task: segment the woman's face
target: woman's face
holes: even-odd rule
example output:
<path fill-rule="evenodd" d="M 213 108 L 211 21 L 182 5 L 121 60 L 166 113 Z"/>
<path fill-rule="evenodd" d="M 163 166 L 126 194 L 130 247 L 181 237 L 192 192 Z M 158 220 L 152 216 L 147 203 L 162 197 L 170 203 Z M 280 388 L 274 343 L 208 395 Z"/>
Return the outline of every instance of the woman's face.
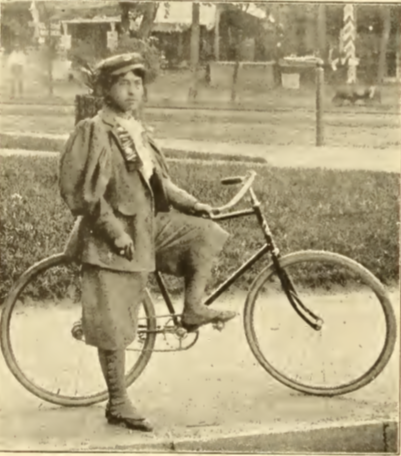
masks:
<path fill-rule="evenodd" d="M 114 83 L 110 89 L 108 94 L 117 106 L 124 112 L 133 111 L 137 111 L 140 107 L 143 101 L 144 94 L 144 90 L 142 78 L 136 75 L 131 71 L 123 75 L 120 76 L 116 83 Z"/>

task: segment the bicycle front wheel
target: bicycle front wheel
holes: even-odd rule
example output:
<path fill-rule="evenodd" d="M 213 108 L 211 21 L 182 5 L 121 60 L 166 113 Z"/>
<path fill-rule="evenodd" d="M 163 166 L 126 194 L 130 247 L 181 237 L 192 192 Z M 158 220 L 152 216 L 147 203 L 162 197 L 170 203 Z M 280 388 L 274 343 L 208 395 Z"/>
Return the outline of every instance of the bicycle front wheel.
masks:
<path fill-rule="evenodd" d="M 69 262 L 62 253 L 43 260 L 33 266 L 22 275 L 10 291 L 4 304 L 0 326 L 2 351 L 7 365 L 14 376 L 28 391 L 45 401 L 62 406 L 87 406 L 104 401 L 109 397 L 101 371 L 96 348 L 89 346 L 73 337 L 72 330 L 74 323 L 81 318 L 80 287 L 80 269 L 77 264 Z M 151 357 L 156 337 L 156 318 L 154 306 L 147 293 L 139 313 L 142 324 L 137 338 L 126 353 L 126 385 L 131 385 L 144 370 Z"/>
<path fill-rule="evenodd" d="M 375 379 L 386 366 L 394 350 L 397 328 L 394 310 L 385 289 L 379 280 L 360 264 L 344 256 L 324 251 L 302 251 L 280 258 L 280 264 L 285 275 L 290 277 L 301 303 L 323 321 L 321 330 L 312 327 L 297 313 L 286 293 L 273 265 L 269 265 L 255 280 L 249 292 L 245 306 L 244 323 L 247 340 L 254 355 L 262 367 L 278 381 L 295 390 L 312 395 L 331 396 L 346 394 L 360 389 Z"/>

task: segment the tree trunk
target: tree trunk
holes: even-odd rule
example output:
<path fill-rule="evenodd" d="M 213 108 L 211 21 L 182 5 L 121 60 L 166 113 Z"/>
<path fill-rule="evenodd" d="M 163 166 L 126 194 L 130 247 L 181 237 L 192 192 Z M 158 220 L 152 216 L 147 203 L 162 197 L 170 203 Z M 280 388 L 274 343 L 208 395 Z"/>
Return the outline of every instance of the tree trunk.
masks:
<path fill-rule="evenodd" d="M 75 125 L 82 120 L 87 118 L 91 118 L 95 116 L 102 107 L 103 101 L 102 97 L 95 97 L 89 94 L 77 95 L 75 98 Z"/>
<path fill-rule="evenodd" d="M 190 53 L 190 57 L 191 67 L 194 68 L 198 65 L 199 59 L 200 37 L 200 7 L 199 3 L 192 3 L 192 21 L 191 32 Z"/>
<path fill-rule="evenodd" d="M 53 76 L 53 62 L 51 57 L 49 55 L 48 62 L 48 69 L 47 67 L 48 75 L 48 83 L 49 95 L 52 96 L 53 96 L 54 91 Z"/>
<path fill-rule="evenodd" d="M 123 34 L 129 34 L 130 24 L 129 14 L 130 8 L 130 3 L 120 3 L 121 15 L 121 29 Z"/>
<path fill-rule="evenodd" d="M 382 84 L 386 73 L 386 54 L 389 38 L 391 26 L 391 10 L 389 5 L 381 6 L 382 22 L 382 33 L 380 45 L 380 50 L 378 66 L 378 74 L 377 81 L 379 85 Z"/>
<path fill-rule="evenodd" d="M 156 2 L 149 2 L 146 6 L 139 30 L 139 34 L 142 39 L 146 39 L 150 36 L 152 29 L 154 21 L 155 20 L 159 4 Z"/>
<path fill-rule="evenodd" d="M 183 33 L 178 33 L 178 43 L 177 54 L 180 62 L 181 61 L 182 61 L 184 53 L 184 44 Z"/>
<path fill-rule="evenodd" d="M 47 52 L 48 54 L 47 59 L 47 63 L 48 81 L 49 95 L 52 96 L 54 91 L 53 86 L 53 51 L 52 46 L 51 25 L 51 21 L 47 22 Z"/>
<path fill-rule="evenodd" d="M 215 61 L 219 61 L 220 59 L 220 24 L 221 12 L 221 8 L 218 3 L 217 5 L 216 3 L 216 16 L 215 20 L 214 41 L 214 53 Z"/>
<path fill-rule="evenodd" d="M 200 7 L 199 3 L 192 3 L 192 22 L 191 31 L 190 54 L 190 60 L 192 75 L 192 80 L 188 96 L 189 100 L 195 100 L 197 95 L 198 75 L 199 54 L 200 42 Z"/>

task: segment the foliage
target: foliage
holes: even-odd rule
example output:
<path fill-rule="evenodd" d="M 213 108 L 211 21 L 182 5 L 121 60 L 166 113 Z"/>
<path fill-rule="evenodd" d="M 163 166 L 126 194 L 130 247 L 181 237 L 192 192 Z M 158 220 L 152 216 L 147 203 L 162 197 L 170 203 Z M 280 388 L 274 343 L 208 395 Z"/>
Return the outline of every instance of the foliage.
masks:
<path fill-rule="evenodd" d="M 76 72 L 75 77 L 88 88 L 89 92 L 93 94 L 97 92 L 95 66 L 105 55 L 99 49 L 94 41 L 80 40 L 74 47 L 73 49 L 68 51 L 68 58 L 72 61 L 71 66 Z"/>
<path fill-rule="evenodd" d="M 32 42 L 34 32 L 33 27 L 28 26 L 32 18 L 29 11 L 29 6 L 28 2 L 11 2 L 7 3 L 1 2 L 1 23 L 2 45 L 5 47 L 7 51 L 11 51 L 11 48 L 16 41 L 24 48 L 30 45 Z"/>
<path fill-rule="evenodd" d="M 123 53 L 138 52 L 143 56 L 148 72 L 147 82 L 150 83 L 155 80 L 160 70 L 161 60 L 161 54 L 158 49 L 154 38 L 143 39 L 122 35 L 119 39 L 116 49 L 103 51 L 98 48 L 94 42 L 83 40 L 79 42 L 69 54 L 69 58 L 72 60 L 72 64 L 78 71 L 81 80 L 88 88 L 91 92 L 95 92 L 96 88 L 96 74 L 95 70 L 96 64 L 105 58 Z"/>
<path fill-rule="evenodd" d="M 161 63 L 161 54 L 157 47 L 157 41 L 146 32 L 144 28 L 149 29 L 154 20 L 154 16 L 150 10 L 155 8 L 153 4 L 136 2 L 128 3 L 120 3 L 118 11 L 113 10 L 113 15 L 117 14 L 121 14 L 121 23 L 119 29 L 119 35 L 118 44 L 116 48 L 112 50 L 102 50 L 93 42 L 81 41 L 69 55 L 74 65 L 78 70 L 85 85 L 89 88 L 91 92 L 95 92 L 95 85 L 96 77 L 94 71 L 96 65 L 100 60 L 110 56 L 124 53 L 135 52 L 141 53 L 143 57 L 148 70 L 148 82 L 154 81 L 160 69 Z M 131 21 L 136 22 L 141 17 L 141 26 L 136 30 L 129 30 Z M 103 10 L 103 15 L 107 15 L 108 10 Z"/>
<path fill-rule="evenodd" d="M 113 55 L 131 52 L 139 52 L 144 58 L 146 66 L 148 69 L 148 82 L 154 81 L 160 71 L 161 59 L 161 54 L 157 47 L 157 41 L 155 38 L 151 37 L 147 39 L 143 39 L 136 37 L 131 37 L 124 35 L 119 40 L 117 48 L 108 55 Z"/>
<path fill-rule="evenodd" d="M 344 254 L 362 263 L 385 283 L 395 282 L 398 278 L 398 178 L 396 174 L 350 171 L 283 169 L 265 167 L 259 168 L 255 189 L 257 195 L 263 203 L 263 207 L 277 243 L 283 254 L 302 249 L 324 249 Z M 20 274 L 35 262 L 60 251 L 66 240 L 73 221 L 72 217 L 59 196 L 57 181 L 58 160 L 53 157 L 45 158 L 8 157 L 2 159 L 0 166 L 0 239 L 1 261 L 0 302 Z M 246 167 L 243 163 L 230 163 L 217 167 L 213 160 L 200 162 L 169 162 L 173 180 L 203 201 L 218 205 L 227 201 L 233 193 L 233 188 L 220 186 L 219 181 L 223 176 L 244 174 Z M 231 235 L 213 277 L 214 284 L 220 281 L 263 243 L 259 228 L 252 218 L 243 218 L 222 223 Z M 53 275 L 43 285 L 40 298 L 45 298 L 60 287 L 63 277 Z M 263 262 L 239 282 L 240 288 L 247 289 L 256 271 L 263 267 Z M 325 272 L 313 277 L 314 282 L 326 278 Z M 339 277 L 331 277 L 335 282 Z"/>

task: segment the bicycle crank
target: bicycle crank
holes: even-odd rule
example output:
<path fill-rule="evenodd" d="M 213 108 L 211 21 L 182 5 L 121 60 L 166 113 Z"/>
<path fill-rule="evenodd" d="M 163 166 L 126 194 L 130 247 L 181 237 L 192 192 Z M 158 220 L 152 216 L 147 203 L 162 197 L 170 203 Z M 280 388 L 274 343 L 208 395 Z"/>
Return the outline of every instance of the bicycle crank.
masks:
<path fill-rule="evenodd" d="M 159 325 L 153 330 L 148 330 L 147 324 L 138 323 L 137 342 L 142 345 L 145 344 L 146 340 L 148 334 L 162 335 L 164 343 L 170 348 L 157 349 L 153 349 L 154 352 L 165 352 L 184 351 L 188 350 L 195 345 L 199 337 L 199 330 L 189 332 L 181 326 L 174 323 L 174 319 L 178 317 L 178 315 L 170 315 L 165 315 L 157 316 L 156 319 L 170 318 L 163 326 Z M 71 331 L 71 334 L 73 338 L 80 342 L 85 342 L 84 334 L 81 319 L 73 324 Z M 220 331 L 224 328 L 224 323 L 219 322 L 213 325 Z M 127 348 L 126 351 L 135 351 L 140 352 L 144 351 L 143 348 Z M 138 320 L 145 320 L 148 318 L 141 318 Z"/>
<path fill-rule="evenodd" d="M 137 338 L 139 343 L 144 344 L 148 334 L 154 334 L 161 335 L 163 341 L 168 348 L 156 348 L 151 351 L 156 352 L 167 352 L 184 351 L 188 350 L 195 345 L 199 337 L 199 331 L 188 332 L 186 329 L 181 326 L 174 323 L 174 320 L 180 315 L 170 315 L 165 315 L 157 316 L 156 319 L 169 318 L 163 326 L 158 326 L 153 330 L 148 330 L 146 325 L 140 324 L 138 328 L 138 336 Z M 140 348 L 128 348 L 127 351 L 144 351 Z"/>

